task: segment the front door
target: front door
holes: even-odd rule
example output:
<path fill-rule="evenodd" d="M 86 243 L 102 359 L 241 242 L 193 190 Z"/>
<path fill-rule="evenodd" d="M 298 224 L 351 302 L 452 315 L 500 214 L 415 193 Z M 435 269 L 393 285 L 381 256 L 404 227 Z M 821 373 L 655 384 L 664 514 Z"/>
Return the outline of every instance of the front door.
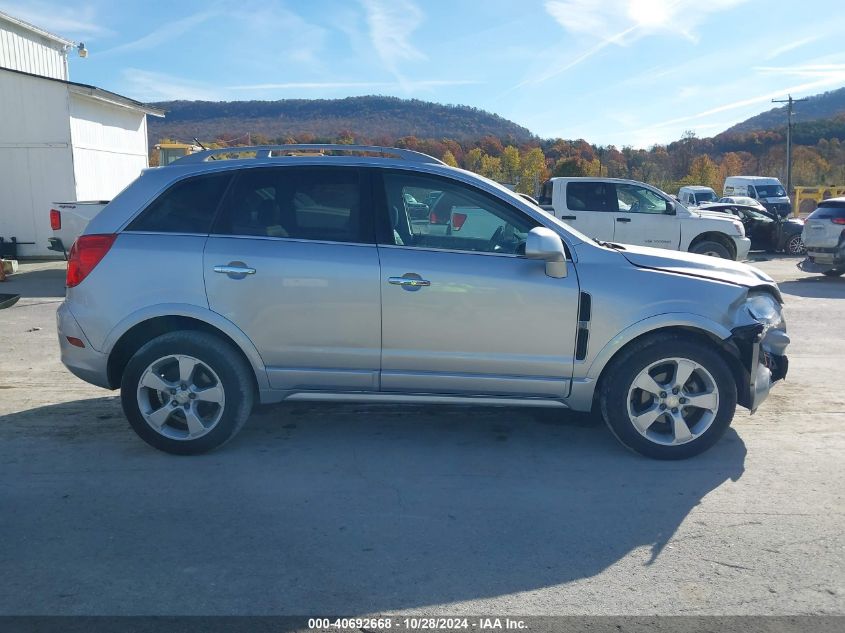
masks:
<path fill-rule="evenodd" d="M 381 332 L 379 259 L 374 237 L 367 174 L 355 168 L 298 166 L 279 168 L 249 168 L 237 175 L 223 203 L 204 252 L 204 270 L 209 307 L 234 323 L 254 342 L 266 366 L 271 388 L 287 390 L 307 389 L 377 391 Z"/>
<path fill-rule="evenodd" d="M 476 188 L 432 175 L 396 170 L 383 173 L 382 228 L 379 241 L 382 302 L 382 351 L 381 390 L 389 392 L 563 398 L 568 395 L 573 367 L 579 289 L 574 269 L 563 279 L 546 277 L 544 263 L 523 258 L 525 234 L 539 224 L 520 210 Z M 430 224 L 412 219 L 406 200 L 432 200 L 430 212 L 438 221 Z"/>
<path fill-rule="evenodd" d="M 620 243 L 668 249 L 678 249 L 680 242 L 680 222 L 674 210 L 666 199 L 650 189 L 643 186 L 624 183 L 618 183 L 611 185 L 615 190 L 614 201 L 618 207 L 613 215 L 615 227 L 613 241 Z"/>

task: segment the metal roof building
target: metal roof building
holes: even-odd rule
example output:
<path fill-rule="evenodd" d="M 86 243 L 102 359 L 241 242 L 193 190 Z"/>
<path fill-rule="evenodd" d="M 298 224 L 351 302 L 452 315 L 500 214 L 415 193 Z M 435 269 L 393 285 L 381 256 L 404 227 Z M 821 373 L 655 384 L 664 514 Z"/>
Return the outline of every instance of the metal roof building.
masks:
<path fill-rule="evenodd" d="M 13 236 L 21 245 L 18 250 L 21 256 L 56 256 L 46 248 L 51 235 L 49 211 L 54 202 L 93 200 L 109 200 L 148 167 L 147 115 L 162 116 L 164 112 L 134 100 L 94 86 L 71 82 L 68 78 L 68 53 L 78 45 L 74 42 L 0 12 L 0 236 L 9 241 Z"/>

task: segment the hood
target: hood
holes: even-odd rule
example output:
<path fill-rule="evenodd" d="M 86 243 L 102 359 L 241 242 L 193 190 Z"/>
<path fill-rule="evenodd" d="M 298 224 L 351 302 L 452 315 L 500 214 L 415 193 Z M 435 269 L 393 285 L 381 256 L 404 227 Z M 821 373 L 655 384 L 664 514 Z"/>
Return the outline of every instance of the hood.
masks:
<path fill-rule="evenodd" d="M 777 287 L 773 279 L 761 271 L 747 264 L 714 257 L 676 251 L 628 245 L 624 245 L 624 250 L 618 251 L 634 266 L 713 280 L 750 288 L 769 286 L 780 297 Z"/>

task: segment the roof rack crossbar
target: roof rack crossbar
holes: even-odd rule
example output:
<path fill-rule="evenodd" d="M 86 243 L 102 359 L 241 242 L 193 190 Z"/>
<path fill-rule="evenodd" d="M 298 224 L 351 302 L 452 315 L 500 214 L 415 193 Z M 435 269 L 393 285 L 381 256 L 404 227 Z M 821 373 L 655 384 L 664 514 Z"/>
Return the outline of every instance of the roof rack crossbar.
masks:
<path fill-rule="evenodd" d="M 255 153 L 255 158 L 269 158 L 273 152 L 321 151 L 364 152 L 380 154 L 384 156 L 394 156 L 414 162 L 445 164 L 440 160 L 420 152 L 406 149 L 377 146 L 361 145 L 329 144 L 285 144 L 279 145 L 242 146 L 212 149 L 189 154 L 169 164 L 191 164 L 205 162 L 216 155 L 229 154 Z"/>

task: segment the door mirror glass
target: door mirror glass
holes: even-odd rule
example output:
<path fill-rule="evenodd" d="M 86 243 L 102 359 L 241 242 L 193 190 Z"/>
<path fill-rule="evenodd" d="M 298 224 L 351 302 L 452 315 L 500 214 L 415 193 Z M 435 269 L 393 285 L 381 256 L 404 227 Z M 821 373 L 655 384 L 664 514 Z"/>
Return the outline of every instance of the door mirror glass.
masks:
<path fill-rule="evenodd" d="M 562 241 L 557 233 L 545 227 L 535 227 L 528 233 L 525 246 L 525 258 L 542 260 L 546 262 L 546 273 L 549 277 L 562 278 L 567 276 L 567 267 L 565 251 Z"/>

